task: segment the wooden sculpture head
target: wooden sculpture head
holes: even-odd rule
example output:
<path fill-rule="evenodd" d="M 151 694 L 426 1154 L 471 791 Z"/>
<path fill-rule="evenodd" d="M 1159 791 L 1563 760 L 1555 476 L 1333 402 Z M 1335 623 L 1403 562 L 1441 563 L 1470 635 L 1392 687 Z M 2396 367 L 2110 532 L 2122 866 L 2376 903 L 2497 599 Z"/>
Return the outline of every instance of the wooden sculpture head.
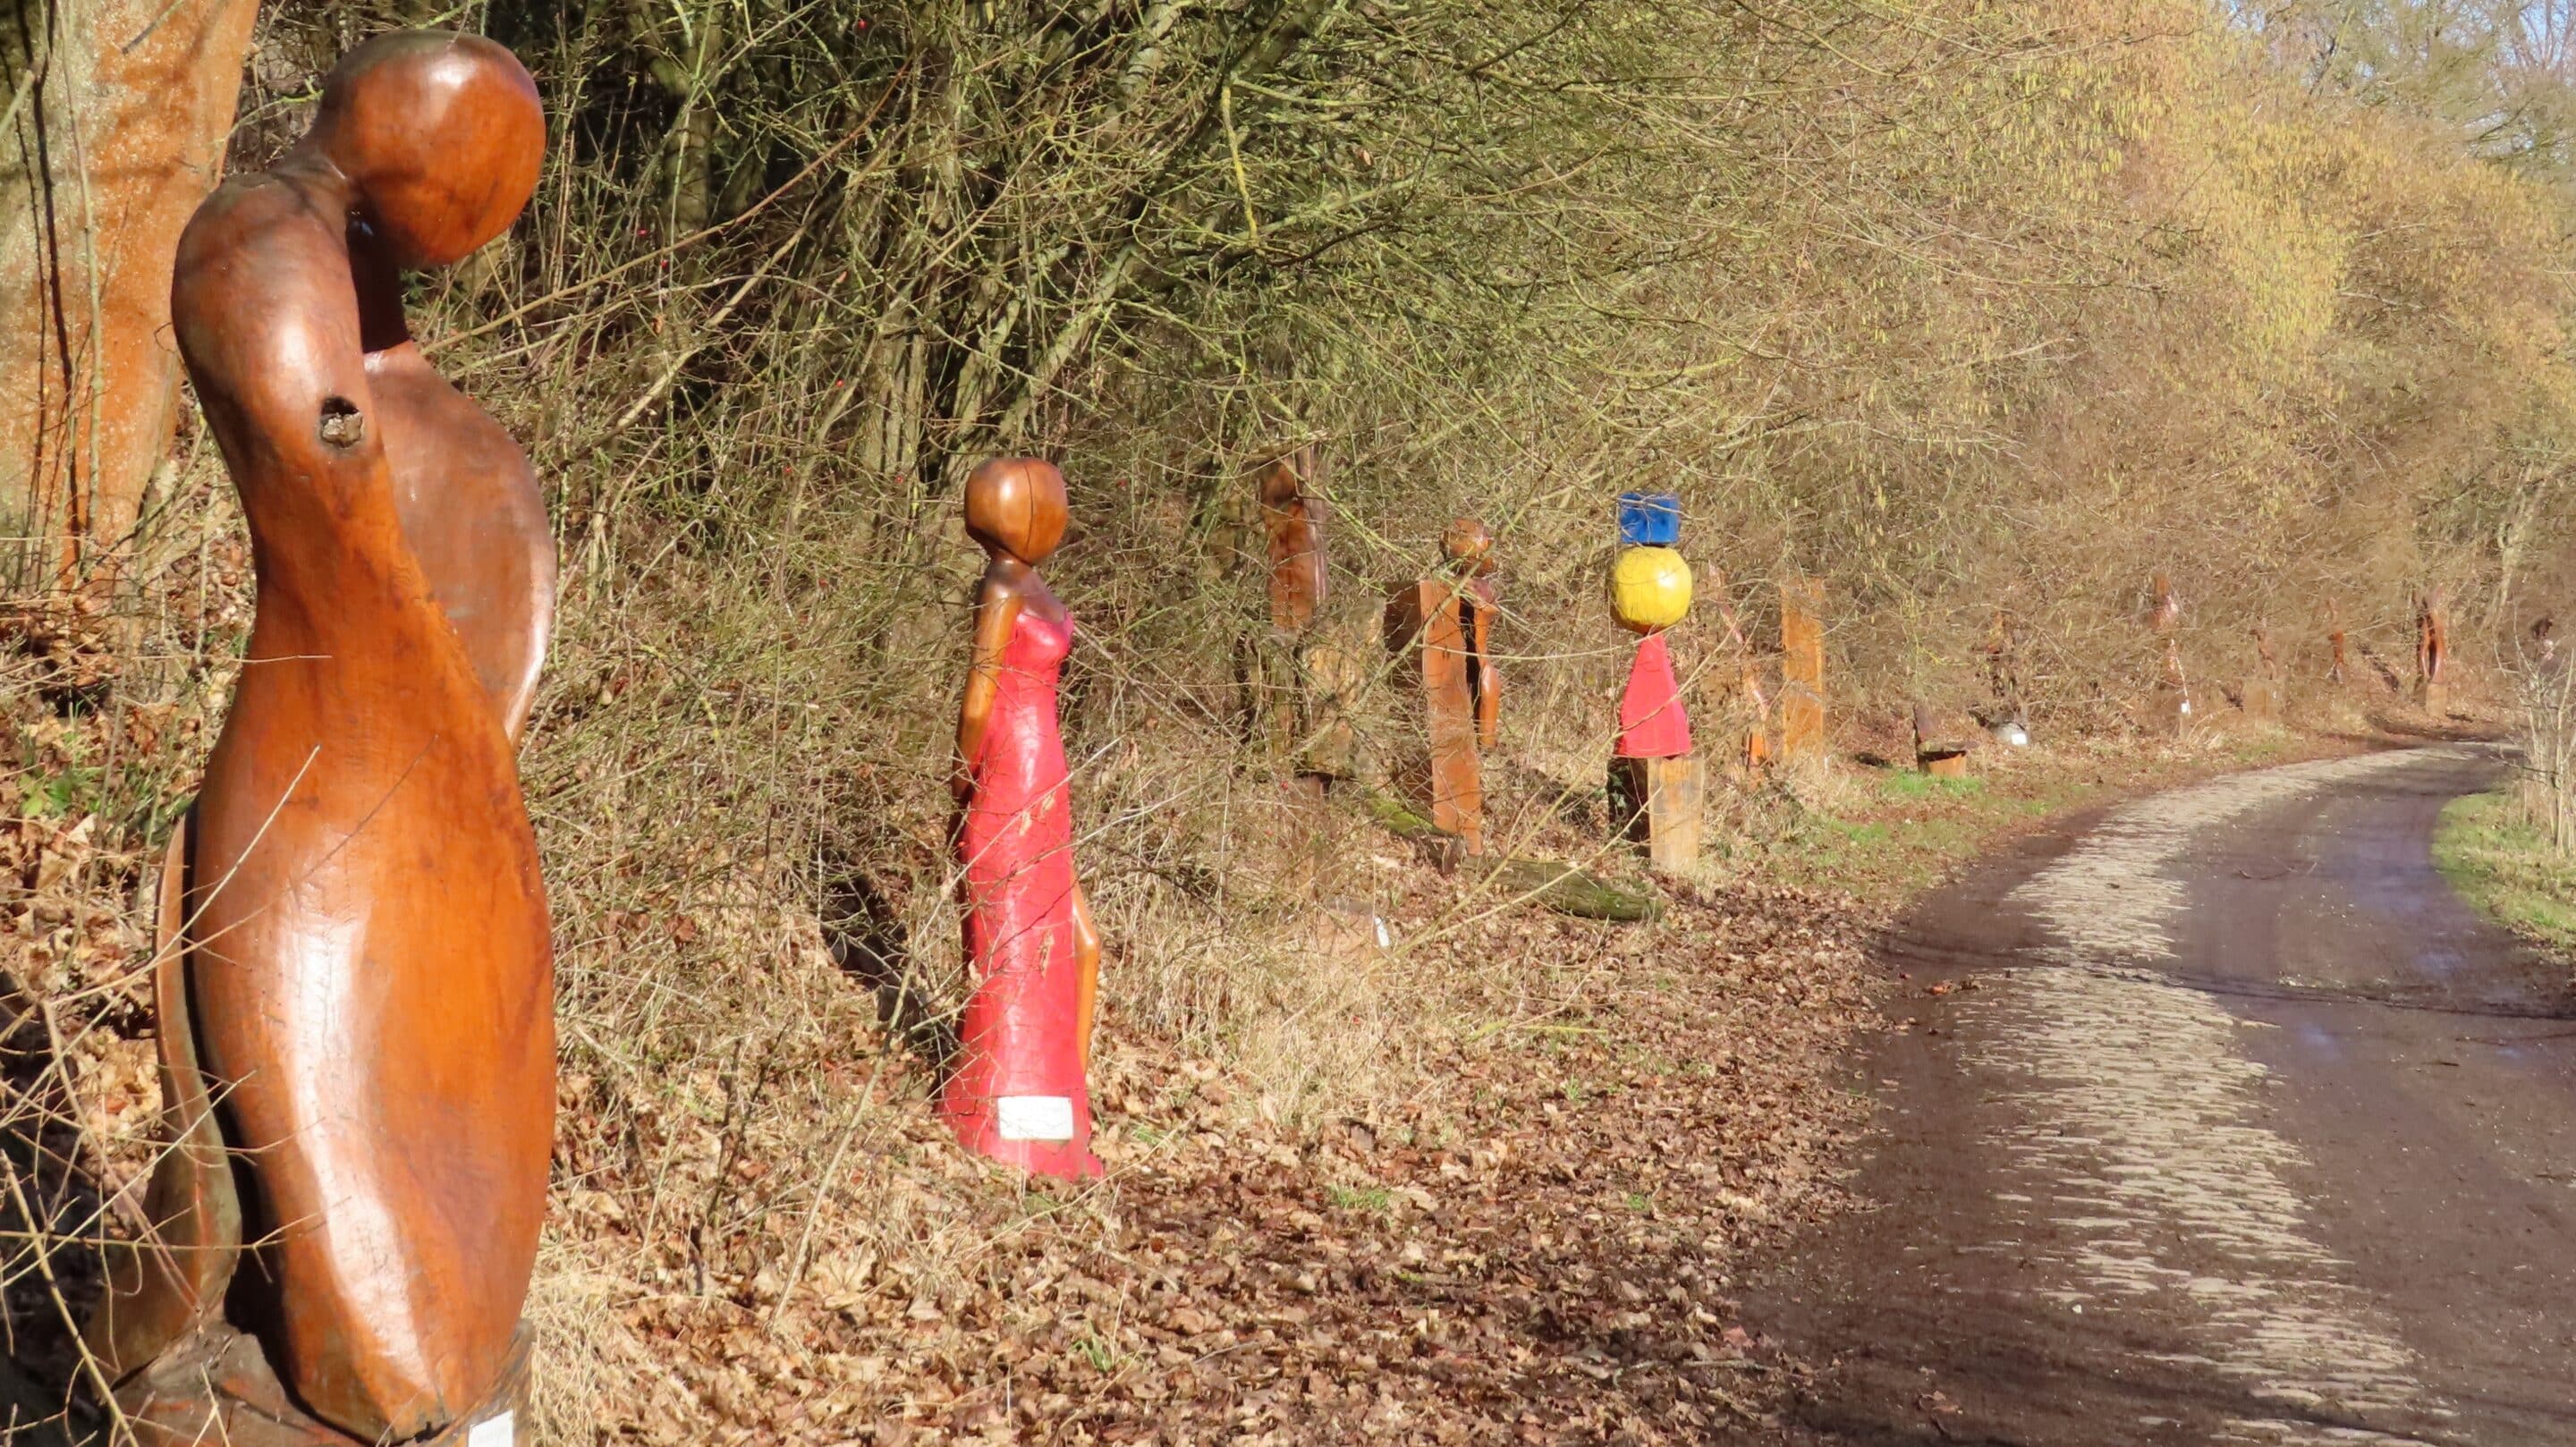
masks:
<path fill-rule="evenodd" d="M 394 266 L 407 269 L 444 266 L 460 260 L 506 230 L 524 208 L 535 188 L 544 142 L 543 112 L 533 80 L 508 49 L 480 37 L 440 32 L 403 32 L 376 37 L 348 53 L 326 78 L 315 123 L 297 150 L 336 169 L 353 191 L 353 223 L 376 241 Z"/>
<path fill-rule="evenodd" d="M 2158 632 L 2168 631 L 2180 622 L 2183 605 L 2168 573 L 2159 569 L 2151 576 L 2149 625 Z"/>
<path fill-rule="evenodd" d="M 997 458 L 975 468 L 966 483 L 964 505 L 967 532 L 989 553 L 1034 567 L 1044 562 L 1060 546 L 1067 524 L 1068 510 L 1066 482 L 1056 465 L 1034 458 Z"/>
<path fill-rule="evenodd" d="M 1470 576 L 1483 576 L 1494 572 L 1494 540 L 1489 530 L 1477 519 L 1460 517 L 1453 520 L 1444 531 L 1441 540 L 1442 555 L 1445 562 Z"/>
<path fill-rule="evenodd" d="M 1264 509 L 1285 510 L 1298 508 L 1304 500 L 1305 472 L 1315 465 L 1314 448 L 1302 448 L 1274 459 L 1260 468 L 1257 474 L 1258 498 Z"/>

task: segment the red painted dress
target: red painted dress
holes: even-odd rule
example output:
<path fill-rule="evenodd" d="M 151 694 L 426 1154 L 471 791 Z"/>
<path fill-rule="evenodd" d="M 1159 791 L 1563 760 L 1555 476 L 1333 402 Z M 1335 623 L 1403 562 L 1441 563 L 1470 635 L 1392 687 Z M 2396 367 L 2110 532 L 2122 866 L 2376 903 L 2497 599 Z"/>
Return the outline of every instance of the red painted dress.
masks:
<path fill-rule="evenodd" d="M 1076 943 L 1069 785 L 1057 714 L 1058 673 L 1072 642 L 1072 621 L 1048 622 L 1023 610 L 1011 625 L 979 758 L 969 761 L 972 793 L 961 836 L 966 885 L 965 944 L 979 983 L 961 1021 L 961 1056 L 942 1096 L 941 1113 L 969 1150 L 1039 1173 L 1074 1178 L 1102 1174 L 1089 1148 L 1091 1116 L 1078 1033 L 1080 974 Z"/>
<path fill-rule="evenodd" d="M 1621 731 L 1615 753 L 1622 758 L 1670 758 L 1686 756 L 1692 749 L 1689 728 L 1665 635 L 1658 631 L 1641 639 L 1621 706 Z"/>

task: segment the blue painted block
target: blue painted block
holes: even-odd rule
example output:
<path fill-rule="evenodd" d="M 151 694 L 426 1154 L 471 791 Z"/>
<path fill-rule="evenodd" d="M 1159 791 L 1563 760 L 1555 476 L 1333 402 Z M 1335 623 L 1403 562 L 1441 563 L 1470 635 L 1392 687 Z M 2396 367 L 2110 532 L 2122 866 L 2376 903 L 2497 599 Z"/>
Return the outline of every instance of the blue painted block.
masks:
<path fill-rule="evenodd" d="M 1680 501 L 1677 495 L 1665 493 L 1632 493 L 1620 494 L 1616 504 L 1620 545 L 1670 547 L 1679 544 Z"/>

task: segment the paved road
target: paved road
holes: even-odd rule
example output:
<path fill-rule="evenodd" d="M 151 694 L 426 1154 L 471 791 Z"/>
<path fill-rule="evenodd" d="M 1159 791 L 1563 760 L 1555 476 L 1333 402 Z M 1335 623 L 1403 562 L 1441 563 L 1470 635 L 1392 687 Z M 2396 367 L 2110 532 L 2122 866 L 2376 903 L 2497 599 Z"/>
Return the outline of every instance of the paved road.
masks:
<path fill-rule="evenodd" d="M 1914 1028 L 1889 1040 L 1870 1069 L 1881 1100 L 1880 1141 L 1857 1184 L 1878 1208 L 1839 1220 L 1754 1284 L 1744 1305 L 1753 1327 L 1825 1369 L 1783 1441 L 1805 1444 L 2015 1443 L 2033 1447 L 2126 1447 L 2130 1444 L 2576 1444 L 2576 1011 L 2563 976 L 2472 915 L 2429 866 L 2426 840 L 2448 797 L 2492 785 L 2498 766 L 2466 748 L 2379 754 L 2239 775 L 2124 806 L 2071 836 L 2039 841 L 1925 905 L 1890 951 L 1912 978 Z"/>

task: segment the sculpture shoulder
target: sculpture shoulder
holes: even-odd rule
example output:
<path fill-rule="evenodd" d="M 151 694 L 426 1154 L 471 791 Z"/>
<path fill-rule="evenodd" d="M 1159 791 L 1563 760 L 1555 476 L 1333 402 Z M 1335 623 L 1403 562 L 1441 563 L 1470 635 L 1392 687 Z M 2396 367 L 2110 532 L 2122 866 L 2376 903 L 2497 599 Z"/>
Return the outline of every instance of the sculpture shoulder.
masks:
<path fill-rule="evenodd" d="M 345 240 L 345 220 L 302 185 L 273 173 L 255 173 L 229 180 L 199 208 L 181 237 L 174 272 L 171 309 L 181 351 L 202 382 L 248 386 L 271 377 L 309 374 L 318 362 L 360 363 L 356 305 Z"/>

